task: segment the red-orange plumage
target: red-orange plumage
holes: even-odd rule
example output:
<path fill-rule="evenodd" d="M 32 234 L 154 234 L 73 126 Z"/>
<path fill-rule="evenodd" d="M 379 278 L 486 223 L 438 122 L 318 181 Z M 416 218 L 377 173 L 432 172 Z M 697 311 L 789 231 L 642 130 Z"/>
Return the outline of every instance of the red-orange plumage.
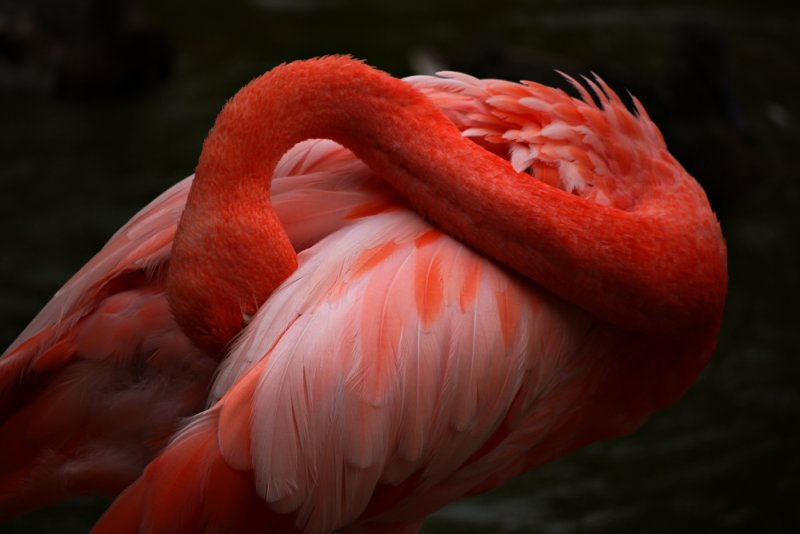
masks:
<path fill-rule="evenodd" d="M 460 497 L 490 489 L 509 478 L 591 442 L 630 432 L 650 413 L 677 399 L 691 384 L 714 349 L 726 288 L 725 249 L 719 227 L 701 189 L 669 155 L 658 132 L 637 102 L 639 116 L 631 115 L 601 79 L 586 81 L 602 105 L 574 80 L 583 100 L 530 82 L 483 81 L 453 72 L 442 78 L 416 77 L 404 83 L 347 58 L 333 57 L 282 66 L 249 84 L 223 110 L 206 142 L 172 249 L 167 270 L 153 269 L 154 259 L 143 261 L 164 285 L 176 320 L 168 327 L 189 337 L 202 355 L 226 355 L 211 389 L 210 408 L 192 419 L 98 523 L 97 533 L 137 528 L 147 532 L 288 531 L 416 531 L 425 515 Z M 94 333 L 89 322 L 107 314 L 86 315 L 86 332 L 103 347 L 118 337 L 136 340 L 142 329 L 159 329 L 165 300 L 127 311 L 141 325 L 121 324 Z M 121 286 L 92 304 L 112 315 L 126 314 Z M 57 368 L 71 342 L 56 341 L 41 368 Z M 307 137 L 332 138 L 354 152 L 321 142 L 296 148 L 279 164 L 284 152 Z M 162 248 L 174 230 L 160 230 L 149 240 Z M 7 367 L 17 373 L 24 367 L 11 358 Z"/>

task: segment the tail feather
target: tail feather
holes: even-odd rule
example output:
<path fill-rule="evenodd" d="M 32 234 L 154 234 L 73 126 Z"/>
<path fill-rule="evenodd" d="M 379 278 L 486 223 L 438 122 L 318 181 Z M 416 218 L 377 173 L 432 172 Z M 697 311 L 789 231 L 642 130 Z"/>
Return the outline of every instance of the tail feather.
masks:
<path fill-rule="evenodd" d="M 138 534 L 144 530 L 140 528 L 147 498 L 147 486 L 139 480 L 125 490 L 115 501 L 94 526 L 92 533 L 134 534 Z"/>
<path fill-rule="evenodd" d="M 277 514 L 256 494 L 251 470 L 236 470 L 226 463 L 220 451 L 217 436 L 219 411 L 213 409 L 197 417 L 148 467 L 140 478 L 119 496 L 94 527 L 92 534 L 147 533 L 151 534 L 170 533 L 182 534 L 235 532 L 252 533 L 268 531 L 293 532 L 294 516 Z"/>

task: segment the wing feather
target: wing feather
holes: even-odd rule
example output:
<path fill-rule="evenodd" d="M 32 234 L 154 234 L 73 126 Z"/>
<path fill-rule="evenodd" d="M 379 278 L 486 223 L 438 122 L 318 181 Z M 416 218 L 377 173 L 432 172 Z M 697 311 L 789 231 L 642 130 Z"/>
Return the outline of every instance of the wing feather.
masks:
<path fill-rule="evenodd" d="M 473 487 L 467 478 L 455 484 L 445 481 L 499 447 L 504 467 L 528 446 L 509 438 L 525 422 L 536 399 L 554 383 L 575 350 L 559 316 L 576 311 L 553 305 L 547 293 L 517 278 L 448 237 L 437 232 L 411 212 L 391 210 L 343 227 L 300 254 L 300 268 L 272 295 L 240 337 L 218 377 L 213 393 L 223 406 L 220 419 L 220 451 L 232 467 L 243 468 L 249 456 L 256 491 L 276 512 L 296 514 L 295 526 L 308 531 L 329 531 L 353 521 L 366 510 L 380 484 L 414 485 L 415 494 L 462 495 Z"/>

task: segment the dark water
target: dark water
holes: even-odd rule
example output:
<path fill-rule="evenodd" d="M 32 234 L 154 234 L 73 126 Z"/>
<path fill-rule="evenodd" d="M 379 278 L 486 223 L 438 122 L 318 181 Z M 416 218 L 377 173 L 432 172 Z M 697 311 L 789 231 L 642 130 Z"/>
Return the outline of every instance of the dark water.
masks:
<path fill-rule="evenodd" d="M 800 183 L 796 172 L 800 151 L 798 89 L 800 78 L 800 14 L 776 2 L 689 2 L 649 7 L 633 1 L 595 2 L 398 2 L 384 5 L 364 0 L 258 0 L 232 2 L 222 10 L 218 1 L 141 2 L 140 7 L 153 35 L 144 60 L 131 60 L 137 94 L 119 94 L 113 82 L 98 84 L 91 67 L 58 82 L 50 65 L 1 38 L 0 175 L 0 345 L 6 346 L 66 279 L 86 261 L 122 223 L 159 192 L 192 171 L 203 139 L 222 103 L 245 82 L 279 62 L 326 53 L 349 52 L 397 75 L 409 74 L 422 57 L 438 57 L 442 65 L 482 75 L 552 81 L 554 67 L 579 75 L 594 70 L 638 95 L 665 132 L 671 148 L 708 189 L 728 240 L 730 259 L 730 293 L 719 351 L 699 382 L 681 402 L 654 417 L 633 436 L 590 447 L 518 479 L 492 493 L 455 504 L 431 517 L 423 532 L 531 532 L 555 534 L 585 532 L 796 532 L 800 525 L 796 502 L 800 494 L 800 323 L 796 304 L 799 286 Z M 0 532 L 85 532 L 106 503 L 87 497 L 0 525 Z"/>

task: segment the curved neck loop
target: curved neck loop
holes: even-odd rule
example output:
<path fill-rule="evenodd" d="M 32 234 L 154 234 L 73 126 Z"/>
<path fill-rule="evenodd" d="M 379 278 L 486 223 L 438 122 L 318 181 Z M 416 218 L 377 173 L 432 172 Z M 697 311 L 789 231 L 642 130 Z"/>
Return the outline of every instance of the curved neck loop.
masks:
<path fill-rule="evenodd" d="M 272 172 L 285 151 L 306 138 L 330 138 L 350 149 L 378 175 L 385 178 L 406 198 L 414 209 L 453 236 L 602 319 L 626 329 L 656 332 L 703 328 L 718 321 L 726 288 L 725 248 L 718 225 L 700 188 L 690 179 L 674 199 L 650 201 L 648 213 L 628 212 L 596 205 L 513 171 L 507 162 L 470 141 L 424 97 L 405 83 L 347 57 L 330 57 L 280 66 L 247 85 L 225 106 L 204 145 L 195 180 L 176 239 L 167 289 L 178 321 L 201 344 L 216 346 L 226 343 L 241 325 L 296 266 L 295 255 L 270 205 L 268 193 Z M 207 311 L 196 312 L 198 301 Z"/>

